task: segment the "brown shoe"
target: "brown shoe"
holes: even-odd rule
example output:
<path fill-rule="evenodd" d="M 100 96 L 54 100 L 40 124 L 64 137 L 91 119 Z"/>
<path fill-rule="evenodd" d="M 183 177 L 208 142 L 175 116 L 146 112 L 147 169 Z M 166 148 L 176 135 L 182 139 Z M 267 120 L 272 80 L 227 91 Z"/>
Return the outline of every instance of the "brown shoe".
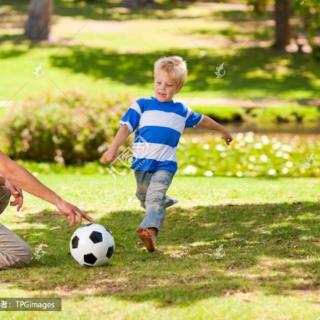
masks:
<path fill-rule="evenodd" d="M 156 239 L 156 230 L 150 228 L 146 229 L 140 228 L 137 231 L 139 237 L 143 243 L 147 250 L 147 251 L 151 252 L 155 251 L 156 247 L 155 245 Z"/>

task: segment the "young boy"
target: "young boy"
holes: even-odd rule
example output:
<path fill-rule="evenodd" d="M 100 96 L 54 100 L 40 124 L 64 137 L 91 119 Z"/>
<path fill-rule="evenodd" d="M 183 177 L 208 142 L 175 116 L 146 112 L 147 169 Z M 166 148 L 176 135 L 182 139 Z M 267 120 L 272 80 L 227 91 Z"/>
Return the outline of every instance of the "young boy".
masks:
<path fill-rule="evenodd" d="M 232 140 L 231 135 L 219 124 L 210 118 L 192 111 L 183 104 L 172 100 L 175 94 L 180 91 L 187 77 L 187 70 L 186 63 L 180 56 L 160 58 L 154 65 L 154 97 L 138 99 L 128 110 L 121 119 L 119 129 L 109 149 L 103 154 L 102 159 L 105 163 L 112 163 L 117 157 L 119 148 L 132 132 L 136 132 L 133 147 L 133 159 L 132 168 L 135 172 L 137 187 L 136 195 L 147 212 L 137 231 L 140 238 L 149 252 L 154 251 L 156 238 L 164 220 L 165 209 L 178 201 L 165 195 L 177 170 L 176 150 L 184 128 L 196 126 L 219 131 L 228 145 Z"/>

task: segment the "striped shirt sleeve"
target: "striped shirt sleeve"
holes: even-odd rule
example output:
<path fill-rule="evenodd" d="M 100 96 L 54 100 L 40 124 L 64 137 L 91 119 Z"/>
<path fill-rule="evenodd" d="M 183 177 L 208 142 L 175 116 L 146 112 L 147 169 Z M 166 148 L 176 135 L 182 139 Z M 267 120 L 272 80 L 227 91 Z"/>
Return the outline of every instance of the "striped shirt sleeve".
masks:
<path fill-rule="evenodd" d="M 185 128 L 195 127 L 196 126 L 203 120 L 204 117 L 205 116 L 199 113 L 195 112 L 188 108 L 188 112 L 185 124 Z"/>
<path fill-rule="evenodd" d="M 136 101 L 127 111 L 123 116 L 120 121 L 120 125 L 127 125 L 131 132 L 135 131 L 139 124 L 141 116 L 141 109 L 138 103 Z"/>

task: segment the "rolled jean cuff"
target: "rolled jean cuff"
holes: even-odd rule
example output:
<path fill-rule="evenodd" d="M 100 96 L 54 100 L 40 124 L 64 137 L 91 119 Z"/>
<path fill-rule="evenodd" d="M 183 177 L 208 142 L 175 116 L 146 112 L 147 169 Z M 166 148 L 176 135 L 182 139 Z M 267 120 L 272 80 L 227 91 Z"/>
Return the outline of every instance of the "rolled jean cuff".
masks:
<path fill-rule="evenodd" d="M 148 216 L 144 218 L 140 225 L 140 228 L 157 228 L 155 229 L 160 230 L 162 223 L 161 219 L 154 218 L 152 219 Z"/>

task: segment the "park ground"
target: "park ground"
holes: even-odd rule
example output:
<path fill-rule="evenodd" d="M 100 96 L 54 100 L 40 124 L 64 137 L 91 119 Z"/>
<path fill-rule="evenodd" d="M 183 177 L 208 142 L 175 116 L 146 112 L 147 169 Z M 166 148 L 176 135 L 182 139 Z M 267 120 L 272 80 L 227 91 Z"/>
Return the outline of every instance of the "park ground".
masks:
<path fill-rule="evenodd" d="M 100 223 L 112 230 L 116 243 L 116 251 L 108 266 L 86 269 L 77 264 L 69 254 L 69 239 L 76 228 L 68 228 L 65 220 L 48 204 L 26 194 L 24 211 L 17 213 L 11 208 L 1 215 L 1 222 L 25 239 L 38 254 L 27 268 L 1 271 L 0 297 L 62 297 L 62 312 L 0 312 L 0 319 L 106 319 L 114 320 L 167 319 L 205 320 L 209 319 L 260 320 L 315 320 L 320 318 L 319 202 L 320 184 L 317 178 L 262 178 L 176 177 L 168 193 L 180 201 L 168 210 L 164 227 L 158 239 L 158 251 L 148 254 L 138 241 L 135 230 L 144 213 L 134 195 L 135 184 L 132 175 L 114 177 L 103 174 L 86 174 L 80 170 L 71 175 L 69 170 L 59 169 L 59 174 L 36 169 L 47 165 L 28 165 L 30 169 L 44 182 L 65 197 L 86 210 Z M 0 8 L 0 105 L 9 106 L 27 97 L 45 93 L 61 93 L 75 88 L 87 94 L 113 96 L 128 94 L 133 98 L 152 95 L 152 63 L 162 55 L 180 54 L 189 62 L 189 79 L 178 98 L 184 100 L 193 108 L 200 110 L 230 106 L 241 106 L 249 100 L 258 106 L 283 107 L 293 104 L 314 104 L 320 88 L 320 69 L 309 55 L 280 54 L 270 49 L 273 37 L 272 12 L 254 18 L 243 2 L 230 4 L 204 3 L 173 5 L 169 2 L 156 9 L 126 10 L 116 1 L 103 7 L 99 4 L 86 5 L 82 2 L 75 6 L 73 1 L 57 0 L 51 41 L 33 45 L 22 36 L 28 0 L 2 0 Z M 216 77 L 217 68 L 224 63 L 225 76 Z M 0 119 L 6 111 L 0 108 Z"/>
<path fill-rule="evenodd" d="M 158 251 L 151 254 L 146 252 L 138 241 L 135 230 L 144 213 L 134 196 L 134 180 L 132 176 L 118 177 L 95 175 L 50 175 L 40 175 L 41 180 L 89 212 L 100 223 L 111 229 L 116 240 L 116 251 L 108 266 L 93 268 L 80 267 L 69 254 L 69 240 L 75 228 L 69 228 L 63 218 L 49 205 L 27 195 L 23 212 L 19 214 L 10 209 L 1 217 L 1 221 L 29 242 L 35 252 L 41 245 L 44 252 L 25 269 L 1 271 L 1 282 L 0 296 L 5 297 L 62 297 L 62 312 L 6 312 L 0 314 L 1 319 L 78 319 L 197 319 L 313 319 L 320 317 L 319 282 L 319 201 L 320 187 L 318 179 L 306 178 L 273 179 L 263 178 L 230 178 L 176 177 L 168 194 L 179 199 L 179 203 L 168 210 L 163 230 L 158 238 Z"/>
<path fill-rule="evenodd" d="M 270 49 L 273 39 L 273 16 L 271 11 L 260 17 L 254 16 L 243 2 L 229 4 L 204 2 L 204 3 L 174 5 L 167 4 L 154 9 L 145 9 L 129 11 L 120 6 L 115 0 L 113 4 L 104 4 L 100 3 L 87 5 L 83 2 L 78 5 L 71 1 L 56 1 L 56 7 L 50 42 L 32 44 L 22 36 L 24 22 L 26 18 L 28 1 L 12 1 L 2 0 L 0 9 L 1 21 L 0 41 L 2 48 L 0 54 L 0 66 L 2 74 L 0 89 L 0 100 L 3 105 L 33 95 L 37 95 L 44 92 L 61 92 L 75 88 L 91 94 L 112 96 L 127 94 L 135 97 L 152 95 L 152 73 L 154 61 L 161 56 L 175 54 L 183 56 L 188 61 L 189 71 L 189 79 L 179 97 L 194 107 L 203 106 L 207 107 L 249 104 L 246 100 L 253 100 L 258 107 L 263 99 L 268 100 L 263 105 L 283 106 L 292 103 L 306 103 L 317 99 L 320 86 L 319 68 L 309 55 L 281 54 Z M 217 75 L 217 68 L 223 64 L 224 71 Z M 299 30 L 299 23 L 294 20 L 295 30 Z"/>

